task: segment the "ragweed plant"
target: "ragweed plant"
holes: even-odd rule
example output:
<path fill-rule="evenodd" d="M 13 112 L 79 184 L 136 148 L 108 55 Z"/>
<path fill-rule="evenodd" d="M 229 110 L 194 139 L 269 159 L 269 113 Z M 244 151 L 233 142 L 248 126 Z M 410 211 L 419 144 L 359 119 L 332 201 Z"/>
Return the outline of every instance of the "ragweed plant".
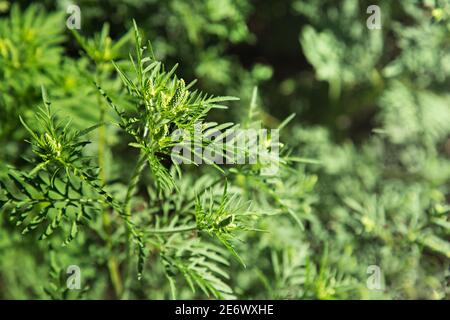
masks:
<path fill-rule="evenodd" d="M 231 243 L 236 237 L 235 232 L 253 230 L 251 225 L 258 214 L 249 210 L 249 206 L 241 206 L 236 196 L 230 196 L 225 182 L 222 198 L 217 204 L 214 194 L 210 192 L 209 202 L 205 202 L 207 189 L 200 189 L 192 200 L 194 204 L 181 220 L 175 211 L 169 215 L 144 216 L 142 210 L 137 212 L 134 201 L 137 194 L 142 194 L 140 182 L 148 165 L 153 183 L 148 186 L 150 192 L 162 200 L 163 194 L 178 193 L 177 179 L 181 177 L 182 170 L 178 164 L 171 161 L 170 154 L 174 144 L 172 133 L 180 129 L 192 132 L 196 124 L 204 120 L 211 108 L 225 108 L 220 103 L 237 99 L 230 97 L 213 97 L 191 89 L 195 83 L 188 84 L 174 75 L 175 67 L 167 72 L 161 62 L 155 60 L 153 56 L 145 57 L 140 35 L 135 24 L 136 57 L 130 58 L 136 75 L 128 76 L 118 65 L 112 62 L 126 88 L 131 109 L 120 109 L 99 85 L 98 90 L 117 114 L 117 125 L 134 140 L 128 144 L 139 150 L 139 155 L 123 196 L 110 191 L 111 187 L 100 175 L 102 168 L 97 165 L 96 157 L 90 156 L 86 146 L 91 142 L 83 138 L 106 124 L 99 123 L 80 131 L 72 127 L 70 121 L 61 121 L 52 111 L 47 96 L 43 90 L 43 104 L 36 116 L 35 129 L 21 119 L 23 125 L 28 132 L 33 155 L 28 161 L 33 166 L 29 172 L 15 170 L 11 166 L 7 177 L 2 180 L 2 210 L 24 233 L 39 231 L 39 240 L 46 240 L 55 234 L 55 238 L 62 238 L 62 246 L 68 246 L 82 230 L 86 233 L 93 232 L 105 240 L 104 244 L 111 250 L 115 250 L 112 237 L 118 238 L 118 244 L 124 243 L 127 253 L 125 257 L 109 256 L 107 263 L 116 297 L 128 297 L 131 284 L 129 279 L 122 281 L 120 262 L 128 277 L 133 277 L 134 272 L 140 280 L 147 257 L 154 251 L 159 251 L 174 298 L 176 294 L 174 282 L 177 278 L 173 269 L 179 270 L 193 290 L 197 285 L 206 294 L 219 298 L 232 296 L 232 289 L 220 280 L 229 276 L 215 264 L 229 265 L 223 251 L 202 234 L 212 235 L 223 245 L 243 264 Z M 137 273 L 130 270 L 133 243 L 137 245 Z M 53 282 L 52 298 L 59 293 L 66 295 L 65 291 L 56 290 Z M 210 124 L 203 127 L 210 130 L 216 124 Z M 116 217 L 122 218 L 114 221 L 114 228 L 110 219 Z M 102 228 L 96 224 L 102 219 Z M 181 241 L 184 246 L 174 246 Z"/>
<path fill-rule="evenodd" d="M 190 83 L 186 85 L 184 79 L 179 79 L 174 75 L 177 65 L 167 72 L 161 62 L 156 61 L 151 49 L 151 45 L 149 42 L 150 57 L 143 57 L 146 48 L 142 46 L 142 39 L 135 24 L 136 58 L 131 60 L 135 73 L 135 80 L 131 79 L 118 65 L 114 64 L 135 106 L 130 111 L 120 110 L 105 93 L 105 98 L 118 115 L 120 127 L 134 139 L 130 146 L 140 149 L 142 156 L 141 162 L 148 162 L 154 176 L 156 184 L 164 188 L 175 187 L 173 177 L 163 163 L 165 159 L 169 159 L 174 143 L 172 135 L 176 130 L 185 130 L 193 133 L 195 124 L 204 121 L 209 111 L 214 108 L 222 108 L 221 102 L 236 100 L 232 97 L 215 97 L 196 91 L 189 91 L 195 82 Z M 138 168 L 142 168 L 143 164 L 139 163 Z"/>
<path fill-rule="evenodd" d="M 450 122 L 448 86 L 450 77 L 448 41 L 450 10 L 448 0 L 379 1 L 381 29 L 367 29 L 367 8 L 373 2 L 358 0 L 283 1 L 252 4 L 250 0 L 128 0 L 101 2 L 78 0 L 82 15 L 82 29 L 71 32 L 63 26 L 67 0 L 43 1 L 25 8 L 30 0 L 0 1 L 0 289 L 0 299 L 128 299 L 203 298 L 280 299 L 449 299 L 449 238 Z M 254 148 L 230 148 L 219 140 L 239 140 L 238 130 L 257 130 L 269 128 L 262 144 L 279 150 L 277 157 L 265 149 L 254 163 L 226 162 L 241 153 L 242 158 L 254 159 Z M 70 270 L 81 270 L 79 289 L 69 289 Z M 370 270 L 380 270 L 377 288 L 369 287 Z M 43 84 L 53 104 L 42 103 L 40 91 Z M 222 93 L 225 97 L 208 96 L 201 92 Z M 141 29 L 129 28 L 134 17 Z M 154 46 L 143 42 L 144 31 Z M 238 103 L 226 96 L 240 96 Z M 223 104 L 237 106 L 223 111 Z M 274 167 L 277 174 L 266 175 Z M 184 81 L 197 77 L 199 82 Z"/>
<path fill-rule="evenodd" d="M 83 131 L 75 131 L 70 129 L 70 122 L 64 123 L 58 122 L 51 112 L 50 105 L 43 91 L 44 105 L 36 115 L 41 131 L 36 133 L 22 120 L 23 125 L 28 131 L 31 137 L 30 141 L 34 155 L 29 161 L 35 166 L 28 174 L 11 168 L 6 182 L 1 182 L 6 198 L 2 203 L 2 207 L 9 212 L 11 219 L 15 221 L 16 225 L 23 227 L 22 233 L 24 234 L 39 227 L 43 230 L 39 239 L 46 239 L 59 227 L 63 228 L 66 222 L 69 226 L 69 232 L 62 244 L 66 245 L 76 236 L 79 227 L 99 205 L 98 199 L 93 198 L 84 189 L 89 186 L 103 193 L 96 180 L 96 168 L 91 159 L 82 155 L 82 149 L 89 142 L 81 138 L 98 126 L 94 126 Z"/>
<path fill-rule="evenodd" d="M 39 5 L 32 5 L 24 13 L 16 4 L 11 7 L 11 19 L 0 19 L 0 117 L 5 120 L 0 123 L 0 139 L 5 142 L 10 137 L 23 132 L 14 132 L 18 119 L 18 115 L 26 112 L 27 104 L 36 104 L 39 98 L 39 85 L 50 85 L 53 81 L 52 77 L 57 73 L 63 49 L 62 44 L 64 37 L 62 33 L 63 25 L 63 16 L 59 14 L 47 14 Z"/>

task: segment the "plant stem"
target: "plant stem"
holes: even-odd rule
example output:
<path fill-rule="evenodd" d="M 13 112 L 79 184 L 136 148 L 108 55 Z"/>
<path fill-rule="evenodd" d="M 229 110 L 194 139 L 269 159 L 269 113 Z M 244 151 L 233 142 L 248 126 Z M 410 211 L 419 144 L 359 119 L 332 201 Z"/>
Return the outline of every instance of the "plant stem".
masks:
<path fill-rule="evenodd" d="M 129 182 L 123 206 L 123 213 L 127 216 L 131 216 L 131 200 L 136 188 L 140 178 L 141 174 L 145 167 L 147 162 L 145 155 L 142 151 L 136 164 Z M 129 277 L 131 266 L 130 262 L 131 252 L 131 239 L 132 235 L 129 228 L 127 228 L 127 258 L 126 260 L 128 263 L 125 269 L 125 277 L 126 281 L 124 290 L 122 293 L 122 298 L 127 299 L 128 297 Z"/>
<path fill-rule="evenodd" d="M 137 163 L 133 171 L 133 173 L 128 186 L 124 202 L 123 211 L 126 215 L 130 215 L 131 213 L 131 200 L 136 187 L 139 181 L 140 177 L 141 174 L 146 165 L 146 160 L 145 153 L 141 152 Z"/>
<path fill-rule="evenodd" d="M 123 291 L 123 287 L 118 262 L 116 257 L 113 253 L 113 245 L 111 235 L 111 221 L 108 210 L 104 207 L 102 214 L 102 225 L 104 230 L 107 235 L 106 242 L 107 240 L 107 245 L 110 251 L 110 255 L 107 263 L 111 281 L 114 289 L 115 297 L 120 298 Z M 106 128 L 103 124 L 99 129 L 98 155 L 99 169 L 100 169 L 99 176 L 101 182 L 105 184 L 107 179 L 105 167 L 105 152 L 107 144 L 106 139 Z M 97 94 L 97 102 L 100 109 L 100 123 L 104 123 L 106 114 L 105 106 L 103 105 L 101 95 Z M 101 87 L 99 67 L 97 64 L 96 69 L 96 74 L 97 82 Z"/>
<path fill-rule="evenodd" d="M 174 233 L 185 232 L 189 231 L 198 230 L 197 225 L 190 225 L 192 226 L 187 226 L 175 228 L 159 229 L 154 229 L 146 230 L 146 232 L 154 234 L 169 234 Z"/>

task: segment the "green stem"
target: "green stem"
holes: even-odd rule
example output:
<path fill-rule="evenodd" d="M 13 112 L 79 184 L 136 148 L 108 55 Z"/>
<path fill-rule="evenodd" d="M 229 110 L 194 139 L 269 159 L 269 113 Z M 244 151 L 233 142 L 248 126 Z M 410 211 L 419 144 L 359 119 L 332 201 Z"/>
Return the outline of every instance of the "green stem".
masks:
<path fill-rule="evenodd" d="M 145 167 L 147 162 L 146 159 L 145 154 L 141 152 L 141 153 L 135 167 L 131 178 L 129 182 L 123 206 L 123 211 L 124 215 L 128 217 L 131 216 L 131 200 L 136 188 L 140 178 L 141 174 Z M 132 236 L 130 228 L 127 228 L 127 258 L 128 264 L 125 270 L 125 288 L 122 294 L 122 299 L 128 299 L 128 290 L 130 277 L 129 276 L 131 268 L 131 240 Z"/>
<path fill-rule="evenodd" d="M 140 176 L 147 163 L 145 154 L 141 152 L 137 163 L 133 171 L 133 173 L 128 186 L 124 202 L 123 208 L 123 212 L 127 215 L 131 215 L 131 201 L 132 197 L 140 178 Z"/>
<path fill-rule="evenodd" d="M 153 234 L 169 234 L 182 232 L 186 232 L 196 230 L 198 229 L 197 225 L 190 225 L 192 226 L 187 226 L 174 228 L 160 229 L 152 229 L 148 230 L 147 228 L 146 232 Z"/>
<path fill-rule="evenodd" d="M 117 298 L 121 297 L 123 290 L 123 286 L 119 268 L 119 264 L 116 257 L 113 253 L 113 244 L 111 234 L 112 233 L 110 216 L 108 211 L 104 207 L 102 214 L 102 225 L 104 230 L 107 235 L 106 242 L 111 254 L 108 259 L 107 264 L 110 276 L 111 282 L 113 286 L 115 295 Z M 105 167 L 105 156 L 107 144 L 106 137 L 106 128 L 103 124 L 99 129 L 98 156 L 99 170 L 100 168 L 99 177 L 101 182 L 105 184 L 107 180 Z M 99 93 L 97 96 L 97 102 L 100 109 L 100 123 L 104 123 L 105 121 L 106 112 L 105 107 L 102 102 L 102 98 Z M 101 86 L 99 67 L 98 64 L 96 73 L 97 83 Z"/>

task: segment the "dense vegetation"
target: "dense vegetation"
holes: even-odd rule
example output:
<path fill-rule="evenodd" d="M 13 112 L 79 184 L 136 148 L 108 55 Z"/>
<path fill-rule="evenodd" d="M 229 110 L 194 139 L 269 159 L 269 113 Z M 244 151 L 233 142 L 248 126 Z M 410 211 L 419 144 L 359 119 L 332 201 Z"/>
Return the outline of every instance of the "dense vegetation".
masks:
<path fill-rule="evenodd" d="M 141 0 L 77 1 L 82 16 L 81 30 L 69 30 L 66 25 L 68 1 L 0 1 L 0 294 L 0 299 L 161 299 L 178 298 L 311 299 L 449 299 L 450 220 L 450 2 L 445 0 L 379 1 L 382 29 L 368 29 L 366 8 L 373 2 L 353 0 L 277 1 L 223 0 Z M 280 129 L 280 168 L 274 176 L 260 174 L 270 163 L 231 165 L 179 165 L 171 160 L 172 134 L 179 128 L 193 133 L 197 122 L 203 122 L 202 132 L 211 134 L 231 127 Z M 75 265 L 81 269 L 81 289 L 67 288 L 67 267 Z M 374 289 L 367 285 L 369 265 L 381 268 L 381 288 Z"/>

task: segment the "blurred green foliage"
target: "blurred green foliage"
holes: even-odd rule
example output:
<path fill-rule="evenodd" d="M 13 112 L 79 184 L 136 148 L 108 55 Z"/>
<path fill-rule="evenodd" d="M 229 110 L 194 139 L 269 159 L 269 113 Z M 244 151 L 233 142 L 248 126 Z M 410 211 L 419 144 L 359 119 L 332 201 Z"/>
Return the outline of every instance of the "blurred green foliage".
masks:
<path fill-rule="evenodd" d="M 58 119 L 71 118 L 70 128 L 74 133 L 102 122 L 108 124 L 86 134 L 91 142 L 76 152 L 77 169 L 105 184 L 105 191 L 94 181 L 83 190 L 78 177 L 43 174 L 42 183 L 54 193 L 74 179 L 72 196 L 104 201 L 104 194 L 129 203 L 130 218 L 109 201 L 89 206 L 87 221 L 76 216 L 82 205 L 61 222 L 51 209 L 43 232 L 21 234 L 11 202 L 0 211 L 0 298 L 18 299 L 33 298 L 125 298 L 158 299 L 167 298 L 318 299 L 449 299 L 450 214 L 450 2 L 445 0 L 380 1 L 382 29 L 370 31 L 366 26 L 368 1 L 346 0 L 288 1 L 210 0 L 144 0 L 76 1 L 81 8 L 82 28 L 74 33 L 65 27 L 67 0 L 41 1 L 37 4 L 21 1 L 0 1 L 0 141 L 3 146 L 0 156 L 0 202 L 39 199 L 16 186 L 36 182 L 28 174 L 36 165 L 27 140 L 32 140 L 18 116 L 39 136 L 47 154 L 57 154 L 61 131 L 48 139 L 35 117 L 41 102 L 41 86 L 45 86 Z M 221 171 L 205 166 L 183 166 L 183 176 L 174 178 L 175 187 L 159 187 L 155 181 L 166 181 L 169 172 L 159 154 L 164 153 L 162 130 L 152 132 L 161 149 L 150 149 L 149 172 L 137 166 L 139 179 L 131 173 L 141 150 L 138 130 L 124 130 L 109 123 L 144 123 L 135 107 L 146 101 L 143 92 L 126 82 L 124 74 L 139 82 L 139 73 L 127 57 L 136 44 L 131 30 L 134 18 L 145 39 L 150 39 L 155 57 L 166 65 L 158 81 L 178 62 L 177 76 L 169 86 L 163 83 L 161 92 L 171 97 L 185 88 L 181 79 L 198 80 L 196 87 L 214 95 L 240 97 L 240 102 L 231 102 L 229 111 L 208 111 L 207 118 L 220 122 L 234 122 L 248 128 L 261 126 L 276 128 L 293 112 L 297 116 L 282 129 L 281 140 L 288 155 L 302 160 L 283 164 L 276 176 L 262 177 L 255 166 L 238 166 Z M 67 266 L 78 265 L 82 271 L 82 289 L 66 290 Z M 379 291 L 367 288 L 368 266 L 380 266 L 382 287 Z M 160 110 L 152 121 L 164 128 L 171 115 Z M 258 214 L 250 223 L 233 225 L 238 214 Z M 126 113 L 118 114 L 109 107 L 105 95 Z M 136 266 L 143 264 L 144 270 L 138 281 Z M 163 105 L 166 97 L 161 94 L 157 105 Z M 138 229 L 133 240 L 130 225 Z M 55 193 L 48 197 L 62 202 Z M 33 220 L 39 230 L 42 220 Z M 84 163 L 86 155 L 95 156 Z"/>

